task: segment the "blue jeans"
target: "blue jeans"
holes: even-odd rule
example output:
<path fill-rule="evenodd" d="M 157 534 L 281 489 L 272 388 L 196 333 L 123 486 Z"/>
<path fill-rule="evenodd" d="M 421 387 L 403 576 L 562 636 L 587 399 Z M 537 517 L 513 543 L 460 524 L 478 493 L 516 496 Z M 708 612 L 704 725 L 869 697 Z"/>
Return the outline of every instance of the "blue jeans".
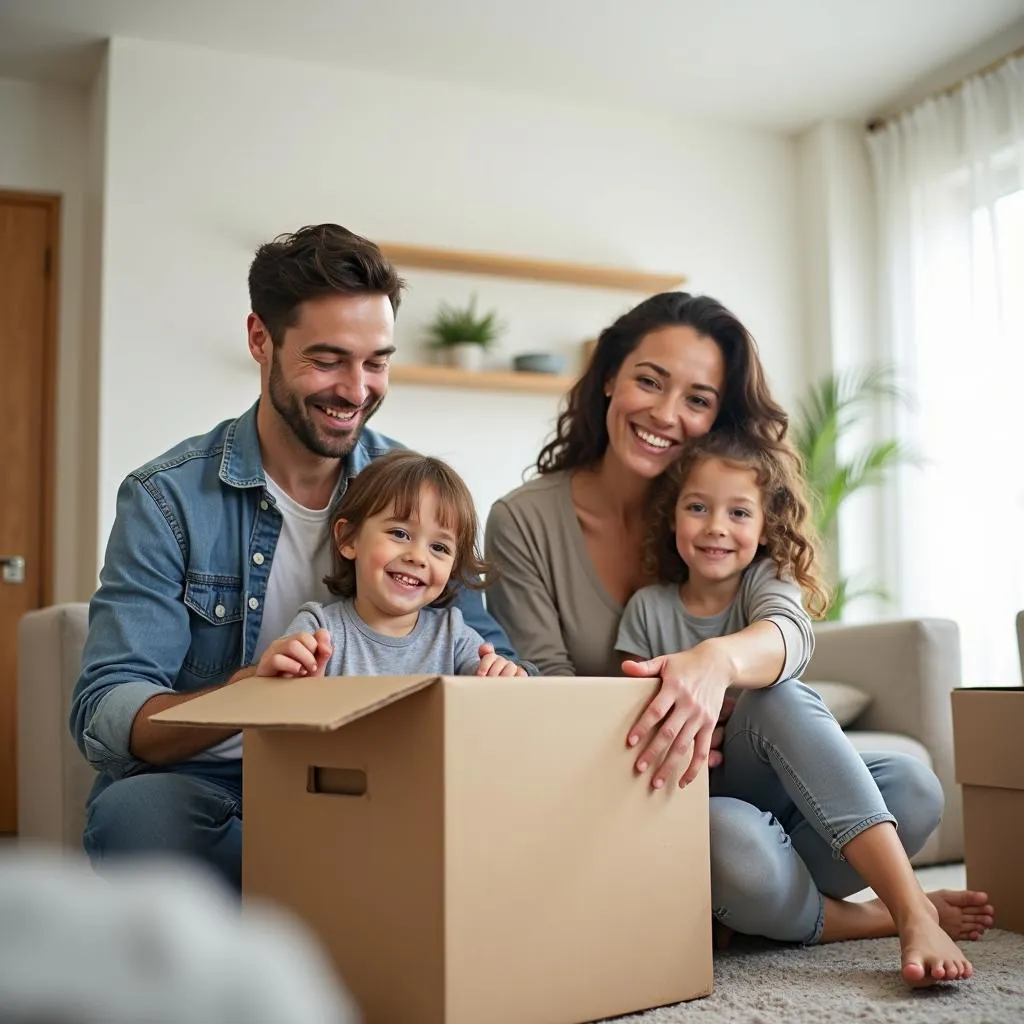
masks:
<path fill-rule="evenodd" d="M 102 775 L 95 784 L 88 801 L 82 846 L 96 867 L 119 856 L 149 854 L 190 857 L 208 865 L 235 890 L 241 890 L 242 814 L 242 767 L 239 761 L 189 762 L 164 771 L 158 769 L 116 780 Z"/>
<path fill-rule="evenodd" d="M 842 847 L 865 829 L 883 821 L 893 822 L 908 857 L 919 851 L 940 822 L 944 797 L 937 777 L 928 767 L 909 755 L 889 753 L 858 754 L 816 693 L 795 679 L 764 689 L 743 692 L 726 726 L 723 747 L 724 763 L 710 773 L 711 870 L 712 902 L 716 918 L 737 931 L 781 941 L 818 942 L 824 921 L 823 894 L 841 900 L 867 885 L 841 855 Z"/>

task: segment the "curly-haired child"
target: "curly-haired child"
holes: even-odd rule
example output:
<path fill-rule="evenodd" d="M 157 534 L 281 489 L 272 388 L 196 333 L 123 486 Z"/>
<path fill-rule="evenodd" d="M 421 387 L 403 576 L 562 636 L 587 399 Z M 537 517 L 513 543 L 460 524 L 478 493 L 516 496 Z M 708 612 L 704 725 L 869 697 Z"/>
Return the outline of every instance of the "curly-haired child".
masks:
<path fill-rule="evenodd" d="M 787 657 L 777 678 L 747 682 L 724 726 L 721 762 L 709 773 L 710 794 L 724 814 L 729 801 L 751 803 L 779 824 L 780 842 L 791 842 L 802 856 L 787 861 L 793 870 L 811 871 L 815 887 L 790 885 L 781 877 L 765 890 L 814 893 L 812 905 L 785 908 L 806 943 L 891 934 L 894 922 L 901 941 L 904 978 L 911 986 L 970 977 L 973 968 L 953 939 L 977 938 L 993 920 L 983 894 L 923 893 L 874 778 L 817 693 L 797 679 L 806 666 L 787 652 L 812 649 L 811 614 L 823 615 L 829 601 L 815 565 L 815 542 L 798 458 L 786 444 L 758 444 L 722 431 L 689 441 L 677 463 L 656 483 L 644 553 L 648 573 L 661 582 L 638 591 L 626 606 L 615 645 L 625 658 L 644 661 L 738 631 L 756 622 L 774 623 L 786 641 Z M 703 744 L 692 722 L 665 724 L 686 743 Z M 718 911 L 720 926 L 757 935 L 757 922 L 728 919 Z M 880 898 L 869 904 L 851 904 L 845 898 L 870 885 Z M 684 786 L 708 760 L 706 744 L 681 780 Z M 832 849 L 832 858 L 809 855 L 823 840 Z M 772 865 L 749 863 L 743 870 L 768 871 Z M 713 697 L 720 709 L 726 696 L 722 690 Z"/>

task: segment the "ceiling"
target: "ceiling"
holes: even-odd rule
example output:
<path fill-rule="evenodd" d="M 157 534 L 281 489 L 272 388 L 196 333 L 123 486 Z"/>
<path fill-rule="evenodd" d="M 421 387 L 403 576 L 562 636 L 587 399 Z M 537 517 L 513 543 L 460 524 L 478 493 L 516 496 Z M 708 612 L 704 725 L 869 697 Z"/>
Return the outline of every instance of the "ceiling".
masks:
<path fill-rule="evenodd" d="M 93 73 L 101 39 L 122 36 L 319 62 L 591 103 L 632 107 L 760 125 L 773 130 L 794 131 L 825 117 L 868 118 L 938 68 L 1024 23 L 1024 0 L 376 0 L 0 0 L 0 76 L 87 82 Z"/>

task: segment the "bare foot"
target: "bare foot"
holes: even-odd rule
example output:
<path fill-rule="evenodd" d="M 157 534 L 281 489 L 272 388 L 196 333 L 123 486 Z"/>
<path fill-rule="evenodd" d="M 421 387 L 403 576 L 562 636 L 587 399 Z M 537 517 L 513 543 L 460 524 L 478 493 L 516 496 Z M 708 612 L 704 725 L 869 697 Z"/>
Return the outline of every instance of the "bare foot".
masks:
<path fill-rule="evenodd" d="M 939 923 L 939 911 L 931 900 L 927 900 L 901 914 L 898 920 L 898 932 L 901 946 L 902 976 L 905 982 L 912 987 L 928 986 L 940 981 L 954 981 L 971 977 L 973 970 L 971 963 Z"/>
<path fill-rule="evenodd" d="M 940 927 L 955 941 L 978 940 L 993 923 L 994 917 L 994 907 L 988 903 L 986 893 L 967 890 L 936 890 L 926 894 L 937 910 Z"/>

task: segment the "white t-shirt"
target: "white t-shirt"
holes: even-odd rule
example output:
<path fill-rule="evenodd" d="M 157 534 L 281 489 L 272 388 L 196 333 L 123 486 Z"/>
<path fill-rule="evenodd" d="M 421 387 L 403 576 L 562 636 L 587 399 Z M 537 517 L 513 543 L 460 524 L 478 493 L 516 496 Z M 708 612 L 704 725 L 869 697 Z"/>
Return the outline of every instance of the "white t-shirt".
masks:
<path fill-rule="evenodd" d="M 274 552 L 264 605 L 261 627 L 254 654 L 254 660 L 259 658 L 272 641 L 281 636 L 295 617 L 300 606 L 309 601 L 328 603 L 336 599 L 322 581 L 332 567 L 332 549 L 329 531 L 329 514 L 332 501 L 324 509 L 312 510 L 297 503 L 267 475 L 267 488 L 282 515 L 281 532 Z"/>
<path fill-rule="evenodd" d="M 304 603 L 314 601 L 325 604 L 336 600 L 322 580 L 332 569 L 332 549 L 329 531 L 329 513 L 334 497 L 324 509 L 309 509 L 297 503 L 267 475 L 267 490 L 274 499 L 282 516 L 281 532 L 274 552 L 266 592 L 260 631 L 254 653 L 255 662 L 271 643 L 282 635 Z M 201 760 L 226 760 L 242 757 L 242 735 L 238 734 L 208 749 L 197 757 Z"/>

